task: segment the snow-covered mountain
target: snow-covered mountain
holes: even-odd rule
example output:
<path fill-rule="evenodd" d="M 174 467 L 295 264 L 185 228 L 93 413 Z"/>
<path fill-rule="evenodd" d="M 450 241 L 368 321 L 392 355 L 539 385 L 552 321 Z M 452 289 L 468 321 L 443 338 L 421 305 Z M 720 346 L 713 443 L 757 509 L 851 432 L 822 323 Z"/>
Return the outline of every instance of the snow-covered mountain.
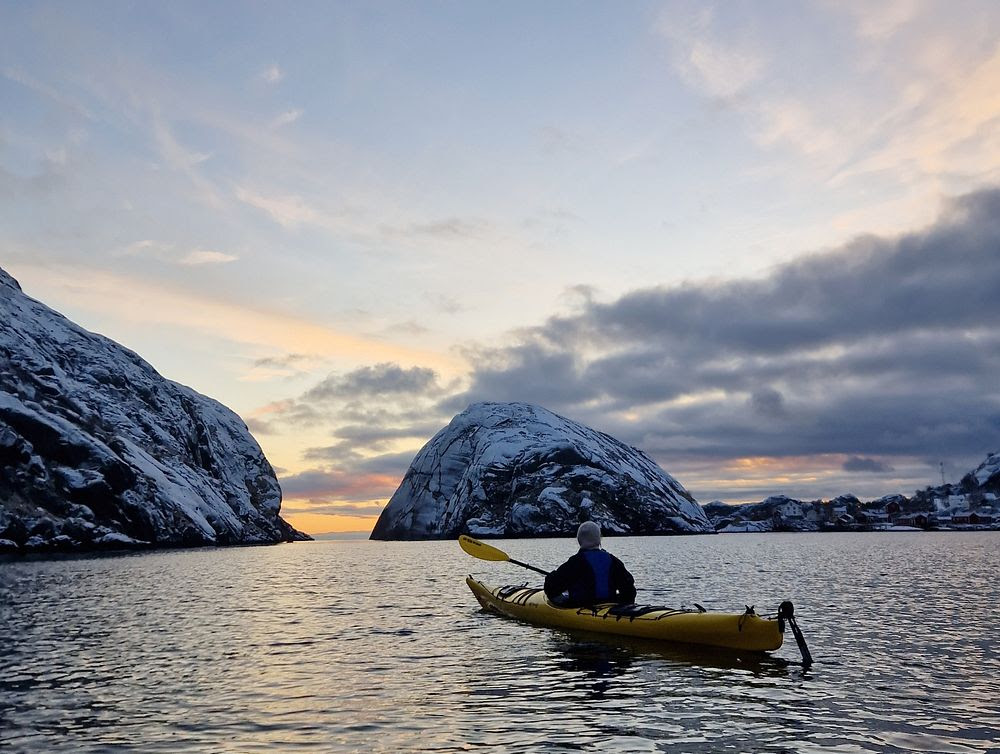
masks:
<path fill-rule="evenodd" d="M 644 453 L 613 438 L 534 405 L 522 403 L 475 403 L 456 416 L 420 450 L 372 531 L 371 539 L 441 539 L 467 533 L 480 537 L 563 536 L 573 534 L 581 521 L 592 519 L 608 534 L 702 533 L 714 531 L 703 510 L 686 489 Z"/>
<path fill-rule="evenodd" d="M 306 538 L 279 517 L 281 492 L 273 470 L 241 419 L 222 404 L 163 377 L 133 352 L 104 337 L 87 331 L 25 294 L 14 279 L 0 269 L 0 550 L 89 549 L 127 545 L 159 546 L 264 543 Z"/>

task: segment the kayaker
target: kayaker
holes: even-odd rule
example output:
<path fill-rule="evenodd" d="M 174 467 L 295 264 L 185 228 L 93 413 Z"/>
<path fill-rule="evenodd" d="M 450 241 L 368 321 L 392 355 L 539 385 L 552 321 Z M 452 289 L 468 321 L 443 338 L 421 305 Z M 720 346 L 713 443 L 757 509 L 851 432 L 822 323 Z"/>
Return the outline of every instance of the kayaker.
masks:
<path fill-rule="evenodd" d="M 552 603 L 565 606 L 586 606 L 601 602 L 628 604 L 635 602 L 636 592 L 633 577 L 620 560 L 601 548 L 601 529 L 595 522 L 588 521 L 579 525 L 576 538 L 581 549 L 557 569 L 546 576 L 544 586 L 545 594 Z"/>

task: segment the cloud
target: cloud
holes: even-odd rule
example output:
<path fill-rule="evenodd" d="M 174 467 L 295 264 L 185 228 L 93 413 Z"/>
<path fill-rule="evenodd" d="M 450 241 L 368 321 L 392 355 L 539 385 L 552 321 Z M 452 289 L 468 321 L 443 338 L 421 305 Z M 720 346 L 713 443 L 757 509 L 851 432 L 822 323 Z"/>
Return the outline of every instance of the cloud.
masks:
<path fill-rule="evenodd" d="M 144 239 L 130 244 L 114 252 L 116 256 L 143 257 L 155 259 L 163 262 L 185 266 L 198 266 L 210 264 L 222 264 L 237 261 L 240 256 L 230 253 L 197 248 L 183 253 L 174 244 L 150 239 Z"/>
<path fill-rule="evenodd" d="M 422 236 L 441 241 L 476 239 L 480 239 L 488 235 L 492 230 L 490 223 L 484 219 L 474 218 L 451 217 L 433 221 L 414 223 L 403 227 L 383 226 L 383 232 L 389 236 Z"/>
<path fill-rule="evenodd" d="M 232 262 L 240 259 L 237 255 L 216 251 L 200 249 L 196 249 L 181 257 L 178 261 L 179 264 L 189 266 L 199 266 L 209 264 L 220 264 Z"/>
<path fill-rule="evenodd" d="M 315 503 L 304 506 L 282 506 L 282 515 L 314 514 L 325 515 L 332 515 L 365 518 L 379 515 L 385 505 L 362 505 L 327 503 Z"/>
<path fill-rule="evenodd" d="M 865 0 L 838 1 L 830 4 L 833 8 L 850 15 L 855 19 L 858 35 L 880 41 L 884 40 L 918 16 L 919 6 L 918 0 L 887 0 L 877 3 L 865 2 Z"/>
<path fill-rule="evenodd" d="M 844 462 L 842 467 L 845 471 L 854 472 L 886 473 L 893 471 L 892 466 L 872 458 L 865 458 L 857 456 L 851 456 Z"/>
<path fill-rule="evenodd" d="M 302 458 L 317 467 L 312 470 L 328 483 L 353 487 L 353 475 L 376 480 L 384 487 L 395 488 L 418 448 L 449 419 L 437 404 L 450 387 L 440 384 L 436 370 L 423 367 L 406 368 L 387 362 L 350 371 L 332 373 L 296 397 L 273 403 L 253 411 L 252 418 L 260 420 L 268 431 L 331 426 L 330 434 L 335 443 L 308 447 L 302 451 Z"/>
<path fill-rule="evenodd" d="M 288 369 L 313 361 L 315 357 L 306 354 L 296 353 L 289 353 L 281 356 L 275 356 L 259 358 L 253 361 L 253 368 L 259 368 Z"/>
<path fill-rule="evenodd" d="M 410 394 L 427 395 L 439 390 L 437 373 L 432 369 L 421 367 L 403 368 L 394 363 L 383 363 L 372 366 L 362 367 L 345 374 L 332 374 L 309 390 L 301 397 L 304 401 L 322 401 L 336 398 L 341 399 L 368 398 L 406 395 Z"/>
<path fill-rule="evenodd" d="M 802 17 L 827 26 L 823 34 L 805 37 L 791 33 L 785 22 L 765 28 L 760 16 L 730 5 L 724 14 L 704 5 L 678 10 L 674 5 L 662 12 L 655 28 L 667 44 L 676 77 L 716 109 L 721 102 L 731 123 L 764 152 L 759 157 L 773 167 L 794 159 L 794 169 L 780 169 L 787 179 L 804 181 L 816 191 L 827 191 L 832 205 L 846 206 L 833 226 L 851 233 L 861 230 L 894 232 L 912 226 L 916 212 L 925 212 L 938 193 L 987 186 L 1000 180 L 1000 101 L 994 94 L 1000 70 L 996 15 L 987 11 L 956 15 L 940 4 L 903 0 L 874 3 L 862 2 L 827 2 Z M 839 60 L 831 76 L 830 59 Z M 865 196 L 864 209 L 856 199 Z"/>
<path fill-rule="evenodd" d="M 658 32 L 671 43 L 675 68 L 685 82 L 708 97 L 729 100 L 740 94 L 761 78 L 767 66 L 763 55 L 747 45 L 723 40 L 713 35 L 713 16 L 710 9 L 700 8 L 692 13 L 678 12 L 677 7 L 672 7 L 662 13 L 656 25 Z"/>
<path fill-rule="evenodd" d="M 241 381 L 260 382 L 276 380 L 291 380 L 308 374 L 326 360 L 318 355 L 301 353 L 287 353 L 281 355 L 262 357 L 252 361 L 248 372 L 241 377 Z M 259 410 L 271 413 L 279 406 L 287 408 L 293 404 L 291 400 L 273 403 Z"/>
<path fill-rule="evenodd" d="M 97 119 L 93 113 L 75 99 L 64 94 L 54 87 L 47 84 L 19 68 L 5 67 L 2 71 L 2 75 L 9 80 L 18 83 L 39 95 L 57 104 L 66 110 L 88 121 L 96 121 Z"/>
<path fill-rule="evenodd" d="M 431 330 L 427 327 L 414 320 L 406 320 L 408 321 L 394 323 L 385 327 L 381 332 L 389 336 L 393 336 L 416 337 L 428 334 Z"/>
<path fill-rule="evenodd" d="M 248 429 L 253 435 L 272 435 L 277 434 L 278 429 L 271 423 L 261 419 L 252 417 L 244 419 Z"/>
<path fill-rule="evenodd" d="M 279 83 L 284 79 L 285 75 L 281 68 L 277 64 L 272 64 L 264 69 L 259 75 L 260 80 L 268 84 L 275 84 Z"/>
<path fill-rule="evenodd" d="M 275 129 L 293 123 L 300 119 L 304 112 L 302 109 L 292 109 L 281 114 L 271 121 L 270 128 Z"/>
<path fill-rule="evenodd" d="M 1000 335 L 992 324 L 1000 319 L 1000 188 L 971 193 L 948 203 L 937 222 L 925 229 L 893 238 L 863 237 L 833 251 L 808 255 L 777 267 L 765 278 L 640 289 L 607 303 L 587 301 L 578 314 L 552 318 L 539 327 L 521 332 L 511 346 L 471 350 L 467 355 L 473 367 L 467 389 L 442 401 L 442 406 L 457 411 L 473 400 L 525 400 L 542 404 L 634 443 L 666 460 L 741 457 L 749 452 L 776 457 L 800 455 L 975 458 L 1000 445 Z"/>
<path fill-rule="evenodd" d="M 398 484 L 421 443 L 417 444 L 414 449 L 396 453 L 387 453 L 371 456 L 363 456 L 354 449 L 360 447 L 378 447 L 381 443 L 374 442 L 367 446 L 359 446 L 343 442 L 333 446 L 309 448 L 302 453 L 305 460 L 330 464 L 324 467 L 325 472 L 334 474 L 349 473 L 386 480 L 390 480 L 392 489 Z"/>
<path fill-rule="evenodd" d="M 282 227 L 294 229 L 302 225 L 323 225 L 327 222 L 324 213 L 309 205 L 301 196 L 266 197 L 245 187 L 237 187 L 235 192 L 238 199 L 246 204 L 262 211 Z"/>
<path fill-rule="evenodd" d="M 284 497 L 294 499 L 353 501 L 363 502 L 382 497 L 388 498 L 398 485 L 402 472 L 398 476 L 375 473 L 365 473 L 354 470 L 346 471 L 323 469 L 311 469 L 296 474 L 280 477 L 279 481 Z"/>
<path fill-rule="evenodd" d="M 752 392 L 749 399 L 749 402 L 753 412 L 766 419 L 780 417 L 785 414 L 784 399 L 781 393 L 771 388 L 763 388 Z"/>
<path fill-rule="evenodd" d="M 466 309 L 457 298 L 453 296 L 445 294 L 434 294 L 426 297 L 430 305 L 436 310 L 451 315 L 458 314 Z"/>
<path fill-rule="evenodd" d="M 441 425 L 435 422 L 398 426 L 381 426 L 369 424 L 349 425 L 339 426 L 332 432 L 333 436 L 357 445 L 368 447 L 383 445 L 393 440 L 406 439 L 418 439 L 424 441 L 440 429 Z"/>

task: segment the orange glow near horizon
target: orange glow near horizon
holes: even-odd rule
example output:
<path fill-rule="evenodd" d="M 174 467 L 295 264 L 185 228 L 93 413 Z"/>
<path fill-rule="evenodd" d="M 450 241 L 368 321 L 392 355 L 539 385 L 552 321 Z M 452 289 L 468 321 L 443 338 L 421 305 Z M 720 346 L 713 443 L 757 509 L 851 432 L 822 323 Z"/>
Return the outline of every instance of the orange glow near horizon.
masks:
<path fill-rule="evenodd" d="M 307 513 L 299 513 L 287 514 L 281 513 L 282 518 L 298 530 L 313 536 L 328 533 L 363 532 L 370 532 L 374 526 L 378 518 L 377 516 L 353 516 Z"/>

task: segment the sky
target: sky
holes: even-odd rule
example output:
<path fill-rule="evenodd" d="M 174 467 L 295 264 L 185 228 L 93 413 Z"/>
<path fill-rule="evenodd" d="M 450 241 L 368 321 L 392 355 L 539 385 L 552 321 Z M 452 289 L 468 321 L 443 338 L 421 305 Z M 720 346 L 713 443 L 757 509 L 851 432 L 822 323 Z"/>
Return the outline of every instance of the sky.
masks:
<path fill-rule="evenodd" d="M 242 416 L 279 474 L 285 518 L 308 533 L 369 530 L 419 447 L 472 401 L 534 402 L 643 449 L 702 501 L 751 502 L 778 493 L 809 500 L 849 493 L 868 499 L 958 479 L 1000 447 L 1000 6 L 991 0 L 848 2 L 212 2 L 40 2 L 0 2 L 0 263 L 29 295 L 139 353 L 164 375 L 222 401 Z"/>

